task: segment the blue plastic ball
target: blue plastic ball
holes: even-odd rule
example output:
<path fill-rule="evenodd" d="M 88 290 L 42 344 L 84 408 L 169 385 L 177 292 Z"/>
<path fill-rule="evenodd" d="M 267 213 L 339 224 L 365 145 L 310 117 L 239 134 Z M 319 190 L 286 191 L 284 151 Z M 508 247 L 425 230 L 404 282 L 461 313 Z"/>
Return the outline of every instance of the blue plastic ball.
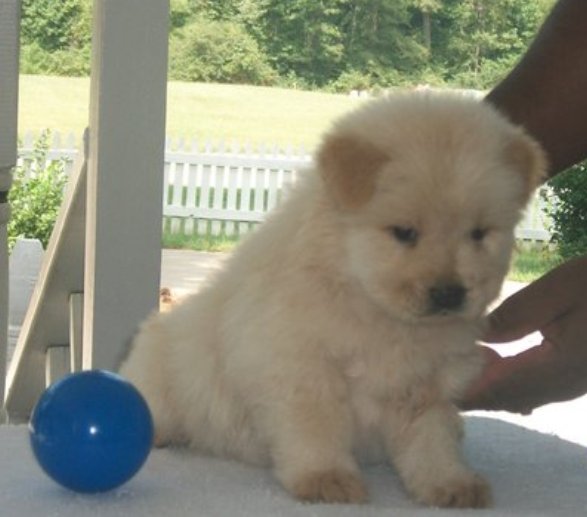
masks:
<path fill-rule="evenodd" d="M 153 423 L 147 404 L 136 388 L 120 376 L 106 371 L 94 370 L 69 375 L 49 387 L 40 398 L 33 411 L 29 425 L 30 442 L 35 456 L 42 469 L 59 484 L 76 492 L 89 493 L 103 492 L 116 488 L 127 481 L 142 467 L 150 452 L 153 439 Z"/>

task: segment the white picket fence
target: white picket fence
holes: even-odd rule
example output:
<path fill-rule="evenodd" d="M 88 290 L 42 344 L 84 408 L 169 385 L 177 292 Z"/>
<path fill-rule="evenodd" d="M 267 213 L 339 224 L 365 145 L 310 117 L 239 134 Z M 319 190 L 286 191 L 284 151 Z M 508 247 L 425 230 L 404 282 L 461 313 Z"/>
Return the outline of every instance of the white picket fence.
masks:
<path fill-rule="evenodd" d="M 268 147 L 255 148 L 238 144 L 227 145 L 218 143 L 177 140 L 168 139 L 166 143 L 163 202 L 163 228 L 172 233 L 190 235 L 213 235 L 238 236 L 246 234 L 266 216 L 285 196 L 289 187 L 295 182 L 299 171 L 309 166 L 312 157 L 303 149 L 290 148 L 285 150 Z M 546 242 L 550 240 L 549 218 L 545 209 L 548 201 L 538 192 L 531 202 L 516 232 L 517 239 Z M 76 139 L 72 134 L 64 138 L 58 133 L 54 133 L 46 161 L 63 159 L 67 161 L 66 171 L 77 153 Z M 35 136 L 27 133 L 19 150 L 19 164 L 32 159 Z"/>
<path fill-rule="evenodd" d="M 235 144 L 229 151 L 221 145 L 217 146 L 206 144 L 203 149 L 195 142 L 187 146 L 180 141 L 177 145 L 169 145 L 166 154 L 164 172 L 164 212 L 167 228 L 173 233 L 232 236 L 245 234 L 255 225 L 261 222 L 267 214 L 280 202 L 290 185 L 296 181 L 297 172 L 310 164 L 310 156 L 302 150 L 293 148 L 284 152 L 275 148 L 243 149 Z"/>

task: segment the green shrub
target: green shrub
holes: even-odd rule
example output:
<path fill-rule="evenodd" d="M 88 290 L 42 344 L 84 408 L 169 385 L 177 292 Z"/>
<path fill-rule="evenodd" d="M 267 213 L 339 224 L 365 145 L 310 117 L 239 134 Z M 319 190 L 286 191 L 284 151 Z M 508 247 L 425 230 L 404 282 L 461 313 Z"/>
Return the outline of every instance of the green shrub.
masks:
<path fill-rule="evenodd" d="M 170 42 L 170 78 L 175 80 L 245 84 L 266 85 L 275 84 L 277 75 L 255 41 L 239 23 L 209 20 L 201 18 L 174 32 Z"/>
<path fill-rule="evenodd" d="M 550 215 L 553 221 L 553 241 L 557 244 L 559 252 L 564 258 L 568 258 L 587 253 L 587 161 L 573 167 L 550 180 L 549 184 L 554 194 Z"/>
<path fill-rule="evenodd" d="M 74 47 L 50 52 L 42 48 L 35 43 L 22 46 L 20 56 L 20 72 L 24 74 L 37 75 L 46 75 L 75 76 L 79 77 L 88 76 L 90 72 L 91 50 L 89 45 L 80 48 Z"/>
<path fill-rule="evenodd" d="M 90 69 L 92 9 L 92 0 L 22 0 L 21 36 L 20 72 L 27 74 L 37 74 L 71 76 L 88 76 Z"/>
<path fill-rule="evenodd" d="M 35 42 L 42 48 L 48 51 L 52 51 L 68 47 L 76 36 L 76 31 L 83 9 L 82 1 L 76 0 L 22 0 L 22 7 L 21 28 L 23 43 Z"/>
<path fill-rule="evenodd" d="M 345 71 L 335 80 L 328 85 L 328 89 L 333 92 L 346 93 L 355 90 L 361 91 L 364 90 L 369 90 L 376 86 L 373 79 L 369 74 L 354 69 L 350 69 Z"/>
<path fill-rule="evenodd" d="M 49 148 L 50 132 L 46 129 L 37 140 L 34 147 L 31 160 L 26 160 L 23 165 L 16 168 L 14 172 L 13 183 L 9 193 L 9 200 L 11 208 L 11 218 L 8 224 L 8 235 L 9 247 L 11 250 L 18 237 L 39 239 L 45 248 L 48 242 L 62 201 L 64 188 L 67 178 L 65 171 L 65 160 L 47 162 L 47 155 Z"/>

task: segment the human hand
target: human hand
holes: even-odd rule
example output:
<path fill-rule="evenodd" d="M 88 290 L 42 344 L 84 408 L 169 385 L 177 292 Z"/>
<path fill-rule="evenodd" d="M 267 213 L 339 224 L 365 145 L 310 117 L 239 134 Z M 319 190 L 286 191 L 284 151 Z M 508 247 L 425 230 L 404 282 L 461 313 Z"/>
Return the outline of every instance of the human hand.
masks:
<path fill-rule="evenodd" d="M 587 393 L 587 255 L 570 261 L 555 269 L 506 300 L 490 315 L 490 328 L 485 340 L 489 343 L 504 343 L 521 338 L 535 331 L 539 331 L 543 338 L 540 344 L 512 357 L 503 357 L 488 347 L 483 347 L 488 361 L 480 379 L 472 386 L 461 405 L 462 409 L 479 409 L 502 410 L 527 414 L 535 408 L 548 403 L 569 400 Z"/>

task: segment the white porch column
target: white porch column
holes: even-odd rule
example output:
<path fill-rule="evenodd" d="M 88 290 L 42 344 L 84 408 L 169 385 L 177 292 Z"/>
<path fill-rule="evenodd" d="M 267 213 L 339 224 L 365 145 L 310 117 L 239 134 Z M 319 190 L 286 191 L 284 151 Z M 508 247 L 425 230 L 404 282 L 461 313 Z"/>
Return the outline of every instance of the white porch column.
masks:
<path fill-rule="evenodd" d="M 0 0 L 0 409 L 3 405 L 4 399 L 6 372 L 6 361 L 8 334 L 8 274 L 7 225 L 10 214 L 10 210 L 7 199 L 12 177 L 12 168 L 16 165 L 17 155 L 17 117 L 18 97 L 20 0 Z"/>
<path fill-rule="evenodd" d="M 88 185 L 84 291 L 83 368 L 115 369 L 138 325 L 157 305 L 160 267 L 165 115 L 169 0 L 94 0 L 94 15 L 92 71 L 90 102 L 90 143 L 88 167 Z"/>

